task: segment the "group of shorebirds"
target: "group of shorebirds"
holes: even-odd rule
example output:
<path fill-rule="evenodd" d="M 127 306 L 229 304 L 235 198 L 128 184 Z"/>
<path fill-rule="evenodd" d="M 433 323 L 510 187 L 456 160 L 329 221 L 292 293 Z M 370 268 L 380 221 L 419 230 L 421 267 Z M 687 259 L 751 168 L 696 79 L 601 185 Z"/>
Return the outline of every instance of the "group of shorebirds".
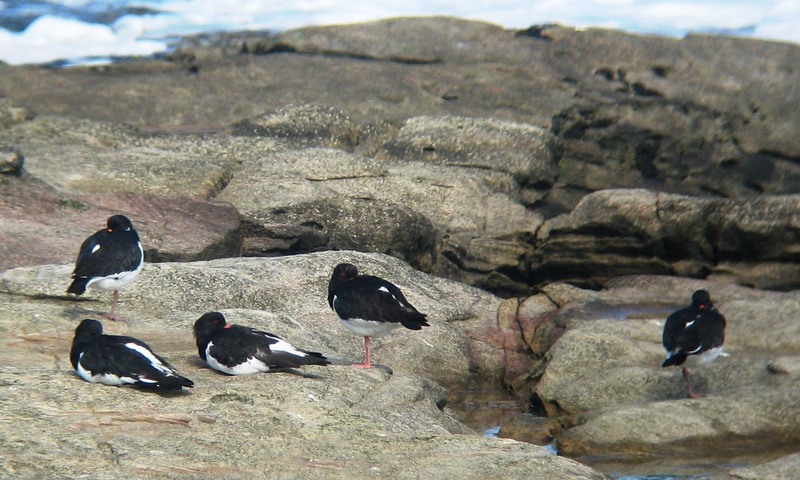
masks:
<path fill-rule="evenodd" d="M 133 385 L 146 388 L 175 389 L 193 386 L 193 382 L 180 374 L 163 358 L 156 354 L 146 343 L 128 336 L 104 335 L 102 324 L 97 320 L 85 319 L 77 326 L 70 354 L 70 360 L 78 375 L 86 381 L 115 385 Z M 365 361 L 352 366 L 371 369 L 371 338 L 387 335 L 401 326 L 415 331 L 427 325 L 426 316 L 409 303 L 399 288 L 390 282 L 376 276 L 360 275 L 356 266 L 348 263 L 335 265 L 328 287 L 328 303 L 348 331 L 365 339 Z M 276 335 L 246 326 L 228 324 L 220 312 L 208 312 L 195 321 L 193 330 L 199 355 L 209 367 L 229 375 L 238 375 L 297 368 L 307 365 L 327 365 L 331 363 L 323 354 L 297 348 Z M 139 237 L 130 220 L 122 215 L 114 215 L 107 219 L 107 227 L 88 237 L 81 246 L 68 292 L 80 295 L 90 286 L 113 291 L 112 310 L 103 316 L 111 320 L 121 320 L 116 311 L 120 289 L 136 279 L 144 264 L 144 253 Z M 725 319 L 715 308 L 707 291 L 698 289 L 692 296 L 692 305 L 674 312 L 666 320 L 661 340 L 668 355 L 662 366 L 681 366 L 688 397 L 701 397 L 691 387 L 687 365 L 712 362 L 721 352 L 724 340 Z"/>
<path fill-rule="evenodd" d="M 163 358 L 156 354 L 146 343 L 128 336 L 104 335 L 102 325 L 98 320 L 84 319 L 76 329 L 70 353 L 70 360 L 78 375 L 86 381 L 114 385 L 133 385 L 146 388 L 175 389 L 193 386 L 193 382 L 180 374 Z M 364 337 L 366 358 L 364 362 L 352 366 L 371 369 L 371 338 L 383 336 L 402 326 L 416 331 L 427 325 L 426 316 L 410 304 L 397 286 L 379 277 L 360 274 L 353 264 L 343 263 L 334 267 L 328 289 L 328 302 L 348 331 Z M 221 312 L 208 312 L 195 321 L 193 330 L 199 355 L 211 368 L 230 375 L 237 375 L 289 369 L 310 365 L 327 365 L 331 363 L 324 355 L 295 347 L 276 335 L 246 326 L 228 324 Z M 83 294 L 89 286 L 113 291 L 112 310 L 102 316 L 111 320 L 122 320 L 117 311 L 119 290 L 136 279 L 144 264 L 144 252 L 138 234 L 129 219 L 122 215 L 113 215 L 107 221 L 107 226 L 87 238 L 81 245 L 68 293 Z"/>

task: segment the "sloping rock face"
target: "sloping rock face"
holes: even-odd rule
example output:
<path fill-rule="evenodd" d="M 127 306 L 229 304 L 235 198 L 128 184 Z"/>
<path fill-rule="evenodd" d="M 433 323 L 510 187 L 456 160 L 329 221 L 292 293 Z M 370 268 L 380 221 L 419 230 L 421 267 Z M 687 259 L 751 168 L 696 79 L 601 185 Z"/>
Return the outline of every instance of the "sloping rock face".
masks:
<path fill-rule="evenodd" d="M 592 469 L 521 442 L 483 438 L 451 416 L 443 384 L 458 384 L 470 376 L 465 338 L 459 325 L 492 316 L 500 300 L 483 291 L 420 273 L 391 257 L 344 251 L 270 259 L 229 259 L 207 262 L 146 264 L 139 280 L 122 292 L 124 323 L 104 322 L 107 333 L 131 335 L 146 341 L 197 385 L 183 394 L 160 395 L 84 382 L 73 373 L 68 354 L 73 331 L 79 320 L 107 309 L 109 296 L 90 292 L 86 302 L 64 297 L 70 265 L 49 265 L 11 269 L 2 274 L 0 326 L 6 334 L 0 371 L 3 411 L 8 421 L 2 435 L 0 471 L 17 479 L 62 476 L 175 478 L 251 478 L 265 476 L 284 478 L 359 478 L 376 475 L 398 478 L 438 477 L 483 478 L 499 470 L 513 478 L 606 478 Z M 408 299 L 429 315 L 431 326 L 419 332 L 401 332 L 375 343 L 375 361 L 389 367 L 370 370 L 353 369 L 341 363 L 362 358 L 362 340 L 347 333 L 327 305 L 327 281 L 333 266 L 342 261 L 355 262 L 364 271 L 393 279 L 407 294 Z M 304 368 L 305 376 L 282 373 L 228 377 L 203 366 L 190 333 L 195 319 L 208 310 L 222 310 L 230 322 L 253 326 L 278 334 L 295 345 L 330 355 L 337 365 Z"/>
<path fill-rule="evenodd" d="M 145 60 L 97 68 L 61 70 L 1 66 L 0 87 L 8 99 L 0 107 L 3 129 L 0 142 L 10 172 L 26 171 L 61 192 L 79 195 L 121 191 L 230 201 L 243 215 L 241 250 L 248 255 L 271 255 L 347 248 L 393 254 L 424 270 L 485 288 L 505 296 L 530 294 L 549 281 L 571 281 L 597 288 L 613 274 L 660 273 L 726 280 L 766 288 L 797 288 L 796 259 L 788 252 L 773 259 L 769 249 L 788 240 L 776 227 L 797 223 L 785 213 L 793 208 L 800 178 L 797 130 L 799 94 L 792 65 L 800 64 L 800 48 L 794 45 L 710 36 L 690 36 L 682 40 L 548 26 L 513 32 L 487 24 L 444 18 L 393 19 L 359 26 L 316 27 L 269 35 L 253 33 L 186 40 L 181 49 L 163 60 Z M 611 188 L 632 188 L 711 199 L 737 199 L 737 204 L 700 202 L 686 210 L 752 212 L 753 222 L 732 226 L 752 239 L 753 253 L 714 252 L 712 243 L 724 247 L 728 219 L 686 214 L 686 220 L 703 224 L 674 234 L 677 243 L 651 242 L 651 229 L 622 231 L 613 220 L 628 196 L 591 213 L 608 220 L 577 225 L 578 212 L 567 222 L 552 217 L 572 211 L 587 194 Z M 679 246 L 684 236 L 704 250 Z M 765 204 L 749 207 L 750 200 L 767 194 Z M 366 215 L 373 226 L 349 220 Z M 584 234 L 600 238 L 577 246 Z M 376 231 L 388 233 L 372 242 L 367 238 Z M 600 250 L 584 262 L 588 247 Z"/>

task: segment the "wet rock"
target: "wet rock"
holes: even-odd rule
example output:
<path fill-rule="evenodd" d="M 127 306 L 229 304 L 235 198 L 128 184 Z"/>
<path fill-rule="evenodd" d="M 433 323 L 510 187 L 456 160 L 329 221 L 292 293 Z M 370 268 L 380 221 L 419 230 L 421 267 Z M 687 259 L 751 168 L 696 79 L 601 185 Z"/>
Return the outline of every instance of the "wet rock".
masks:
<path fill-rule="evenodd" d="M 557 313 L 571 317 L 571 326 L 548 351 L 543 375 L 532 379 L 533 391 L 550 415 L 560 418 L 569 427 L 559 439 L 559 451 L 569 455 L 616 454 L 620 455 L 665 454 L 695 455 L 715 449 L 769 448 L 783 442 L 800 442 L 795 425 L 800 418 L 800 409 L 794 399 L 798 393 L 791 369 L 800 346 L 796 340 L 799 303 L 797 293 L 763 292 L 742 287 L 661 276 L 648 277 L 636 276 L 617 279 L 595 295 L 599 299 L 577 307 L 578 302 L 561 307 Z M 692 292 L 699 288 L 709 289 L 717 307 L 727 319 L 725 350 L 731 354 L 706 366 L 691 369 L 693 387 L 709 397 L 699 400 L 687 400 L 679 369 L 659 367 L 665 355 L 660 341 L 664 321 L 669 313 L 686 304 Z"/>
<path fill-rule="evenodd" d="M 800 454 L 791 454 L 761 465 L 751 467 L 737 468 L 729 472 L 730 478 L 749 480 L 757 480 L 770 478 L 779 479 L 785 479 L 798 478 L 800 475 Z"/>

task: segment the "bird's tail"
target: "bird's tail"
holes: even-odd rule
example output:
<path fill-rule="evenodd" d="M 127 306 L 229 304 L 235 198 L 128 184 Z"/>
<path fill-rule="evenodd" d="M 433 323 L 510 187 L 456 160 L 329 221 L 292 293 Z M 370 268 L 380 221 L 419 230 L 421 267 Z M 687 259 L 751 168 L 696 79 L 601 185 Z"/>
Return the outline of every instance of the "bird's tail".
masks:
<path fill-rule="evenodd" d="M 306 365 L 327 365 L 332 364 L 330 360 L 322 354 L 318 352 L 312 352 L 303 350 L 306 355 L 303 359 Z"/>
<path fill-rule="evenodd" d="M 178 390 L 185 386 L 190 388 L 194 386 L 194 382 L 185 377 L 178 375 L 166 375 L 156 384 L 149 384 L 143 383 L 142 386 L 148 386 L 148 385 L 165 390 Z"/>
<path fill-rule="evenodd" d="M 678 352 L 680 353 L 673 353 L 662 363 L 662 367 L 674 366 L 678 366 L 683 364 L 686 360 L 688 356 L 686 353 Z"/>
<path fill-rule="evenodd" d="M 86 291 L 89 278 L 79 277 L 74 279 L 74 280 L 68 288 L 66 293 L 71 293 L 79 295 L 83 294 Z"/>
<path fill-rule="evenodd" d="M 426 314 L 418 313 L 418 312 L 414 315 L 409 315 L 406 319 L 401 320 L 401 324 L 406 328 L 413 330 L 420 330 L 424 326 L 430 326 L 426 320 Z"/>

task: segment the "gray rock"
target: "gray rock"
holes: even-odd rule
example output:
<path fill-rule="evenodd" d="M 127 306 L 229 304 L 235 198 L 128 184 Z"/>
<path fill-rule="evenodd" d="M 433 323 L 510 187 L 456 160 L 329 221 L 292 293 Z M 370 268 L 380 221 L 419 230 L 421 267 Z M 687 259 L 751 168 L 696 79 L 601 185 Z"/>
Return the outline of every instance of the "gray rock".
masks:
<path fill-rule="evenodd" d="M 5 175 L 14 175 L 18 176 L 22 174 L 24 161 L 24 157 L 17 149 L 7 146 L 0 145 L 0 174 Z"/>
<path fill-rule="evenodd" d="M 426 217 L 409 208 L 373 200 L 346 198 L 326 199 L 312 202 L 293 204 L 253 213 L 244 227 L 244 245 L 241 253 L 246 256 L 274 256 L 326 250 L 354 250 L 385 253 L 404 260 L 420 270 L 430 270 L 434 262 L 436 242 L 436 231 Z"/>
<path fill-rule="evenodd" d="M 244 478 L 267 475 L 285 478 L 347 478 L 383 475 L 395 478 L 439 477 L 482 478 L 501 469 L 508 478 L 606 479 L 605 475 L 522 441 L 488 439 L 474 433 L 451 415 L 442 385 L 462 382 L 469 374 L 465 341 L 458 322 L 491 316 L 499 300 L 482 291 L 416 272 L 400 261 L 386 256 L 347 251 L 267 259 L 229 259 L 206 262 L 146 264 L 139 279 L 123 291 L 121 309 L 128 318 L 126 323 L 104 322 L 108 333 L 133 335 L 146 341 L 197 384 L 189 393 L 162 396 L 83 382 L 73 372 L 67 356 L 73 331 L 80 318 L 93 315 L 94 302 L 68 300 L 63 296 L 70 265 L 49 265 L 8 270 L 0 276 L 0 326 L 9 331 L 0 378 L 3 410 L 10 421 L 4 423 L 0 472 L 19 478 L 65 476 L 170 478 L 178 476 Z M 392 368 L 393 374 L 379 368 L 367 371 L 336 365 L 303 369 L 317 378 L 286 373 L 228 377 L 202 365 L 190 334 L 193 321 L 206 310 L 221 309 L 231 322 L 255 326 L 280 335 L 296 345 L 341 358 L 361 359 L 361 340 L 345 332 L 326 303 L 326 285 L 332 266 L 342 261 L 356 262 L 363 271 L 390 278 L 405 290 L 410 301 L 429 314 L 431 326 L 418 332 L 403 331 L 376 342 L 375 360 Z M 108 299 L 90 293 L 88 298 Z"/>
<path fill-rule="evenodd" d="M 177 142 L 142 134 L 136 130 L 122 125 L 81 121 L 62 117 L 40 116 L 32 120 L 0 132 L 0 137 L 25 152 L 27 173 L 60 191 L 70 194 L 103 194 L 111 192 L 132 192 L 156 195 L 187 196 L 206 198 L 213 196 L 227 181 L 233 160 L 223 157 L 209 156 L 206 149 L 194 142 L 187 141 Z"/>
<path fill-rule="evenodd" d="M 145 60 L 96 68 L 48 71 L 1 66 L 0 84 L 10 109 L 37 112 L 39 116 L 17 115 L 0 134 L 0 141 L 25 153 L 30 174 L 62 191 L 78 194 L 110 189 L 170 196 L 215 197 L 224 192 L 241 211 L 254 212 L 246 192 L 225 192 L 231 179 L 236 189 L 257 179 L 234 177 L 268 169 L 251 167 L 270 159 L 306 156 L 305 147 L 336 148 L 358 153 L 377 173 L 366 190 L 343 192 L 330 186 L 349 182 L 313 172 L 299 181 L 283 176 L 260 179 L 273 185 L 279 200 L 265 208 L 260 200 L 257 214 L 269 220 L 273 209 L 296 209 L 295 204 L 319 205 L 339 196 L 374 201 L 379 212 L 396 205 L 430 221 L 438 238 L 428 271 L 508 295 L 526 295 L 550 281 L 579 281 L 598 289 L 612 275 L 643 273 L 675 274 L 777 289 L 794 288 L 800 281 L 794 258 L 783 246 L 775 259 L 769 249 L 795 241 L 789 211 L 795 206 L 775 206 L 779 195 L 796 194 L 799 177 L 796 128 L 797 85 L 789 65 L 796 65 L 800 51 L 795 45 L 713 36 L 690 36 L 682 40 L 604 30 L 543 26 L 512 32 L 493 25 L 445 18 L 391 19 L 362 25 L 300 29 L 275 35 L 247 33 L 188 40 L 181 51 L 162 60 Z M 673 222 L 686 231 L 638 232 L 596 230 L 545 241 L 537 232 L 543 219 L 571 211 L 587 193 L 618 187 L 705 196 L 701 203 L 661 222 Z M 269 234 L 262 240 L 254 237 L 253 251 L 287 248 Z M 697 219 L 708 210 L 716 214 L 713 229 Z M 627 213 L 653 216 L 652 204 Z M 761 194 L 776 195 L 763 203 L 747 204 Z M 254 231 L 269 232 L 270 226 L 253 221 Z M 660 241 L 660 232 L 674 236 L 674 243 Z M 346 247 L 371 250 L 367 241 Z M 755 252 L 752 259 L 728 248 Z M 405 179 L 395 182 L 402 161 Z M 400 256 L 416 262 L 404 247 Z M 266 188 L 254 187 L 262 195 L 272 195 Z M 303 224 L 289 228 L 307 234 Z M 323 211 L 340 209 L 334 202 Z M 315 222 L 304 214 L 297 220 Z"/>
<path fill-rule="evenodd" d="M 6 98 L 2 98 L 0 101 L 0 129 L 4 129 L 19 123 L 27 121 L 33 118 L 32 113 L 26 109 L 15 104 Z"/>
<path fill-rule="evenodd" d="M 303 210 L 302 223 L 321 226 L 320 232 L 328 232 L 330 212 L 356 212 L 367 207 L 375 211 L 358 216 L 345 215 L 335 220 L 342 224 L 335 227 L 349 234 L 348 243 L 333 246 L 366 250 L 380 245 L 382 251 L 394 250 L 400 256 L 436 273 L 473 284 L 504 287 L 512 290 L 527 289 L 514 275 L 499 272 L 500 267 L 511 271 L 519 268 L 528 247 L 517 239 L 531 236 L 543 219 L 513 199 L 515 183 L 509 174 L 462 167 L 396 160 L 381 161 L 337 150 L 315 148 L 278 152 L 267 161 L 253 160 L 243 163 L 235 170 L 227 188 L 216 198 L 234 204 L 254 226 L 250 230 L 254 235 L 272 230 L 275 217 Z M 426 251 L 431 243 L 427 224 L 435 228 L 437 243 L 433 251 Z M 383 235 L 404 241 L 390 247 L 380 242 Z M 266 250 L 274 248 L 273 233 L 267 233 Z M 399 211 L 400 215 L 381 215 L 386 209 Z M 255 238 L 250 243 L 258 245 L 261 239 Z M 429 257 L 433 262 L 414 259 Z M 278 248 L 285 248 L 285 242 L 279 242 Z M 405 230 L 403 236 L 393 233 Z M 311 245 L 323 243 L 319 239 Z"/>
<path fill-rule="evenodd" d="M 394 139 L 387 142 L 384 147 L 389 156 L 415 161 L 420 161 L 468 168 L 492 170 L 509 174 L 522 186 L 535 186 L 546 191 L 553 183 L 557 175 L 556 149 L 552 135 L 542 128 L 505 121 L 459 117 L 416 117 L 405 122 Z"/>
<path fill-rule="evenodd" d="M 290 105 L 275 112 L 267 113 L 251 119 L 246 119 L 236 123 L 230 127 L 231 133 L 238 135 L 266 136 L 285 141 L 296 147 L 326 147 L 339 148 L 352 151 L 358 141 L 358 136 L 356 127 L 346 114 L 329 106 L 313 104 L 304 104 L 300 105 Z"/>
<path fill-rule="evenodd" d="M 800 230 L 795 227 L 800 195 L 766 196 L 754 200 L 734 199 L 700 198 L 658 193 L 641 189 L 628 190 L 607 190 L 587 195 L 571 213 L 547 221 L 538 233 L 533 277 L 598 287 L 615 277 L 634 273 L 669 274 L 731 282 L 763 288 L 787 290 L 800 286 L 800 266 L 793 246 L 800 238 Z"/>

